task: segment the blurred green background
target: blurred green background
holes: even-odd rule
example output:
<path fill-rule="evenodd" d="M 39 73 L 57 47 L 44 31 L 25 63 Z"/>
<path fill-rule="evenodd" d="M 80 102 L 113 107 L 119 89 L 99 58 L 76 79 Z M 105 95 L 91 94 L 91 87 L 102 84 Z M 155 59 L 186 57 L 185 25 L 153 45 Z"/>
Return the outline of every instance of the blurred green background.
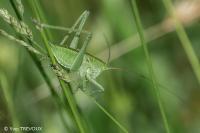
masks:
<path fill-rule="evenodd" d="M 144 53 L 139 44 L 136 34 L 137 33 L 134 21 L 128 1 L 124 0 L 40 0 L 44 13 L 49 24 L 67 27 L 71 27 L 75 21 L 84 10 L 89 10 L 91 14 L 86 24 L 85 29 L 93 33 L 93 37 L 88 48 L 88 52 L 106 61 L 108 57 L 108 49 L 104 35 L 105 35 L 111 46 L 111 66 L 120 68 L 123 70 L 113 70 L 105 72 L 97 79 L 106 88 L 104 93 L 99 95 L 97 100 L 121 123 L 132 133 L 161 133 L 165 132 L 163 125 L 162 120 L 153 89 L 148 71 Z M 162 1 L 158 0 L 137 0 L 138 5 L 144 29 L 145 29 L 154 69 L 159 83 L 159 88 L 169 123 L 171 131 L 175 133 L 196 133 L 200 132 L 200 88 L 189 62 L 180 42 L 163 5 Z M 13 110 L 21 126 L 39 126 L 44 128 L 41 132 L 50 133 L 59 133 L 70 132 L 65 129 L 59 117 L 57 108 L 42 77 L 25 49 L 4 37 L 0 36 L 0 67 L 1 77 L 3 77 L 5 85 L 1 85 L 0 92 L 0 132 L 3 132 L 3 126 L 12 126 L 11 111 L 6 101 L 2 88 L 6 89 L 13 102 Z M 77 101 L 91 133 L 114 133 L 121 132 L 119 128 L 91 101 L 80 92 L 76 92 Z M 200 36 L 200 18 L 200 4 L 199 0 L 176 0 L 174 3 L 180 17 L 184 24 L 189 37 L 199 58 L 200 56 Z M 41 43 L 39 33 L 35 28 L 31 20 L 33 16 L 31 8 L 27 0 L 22 0 L 25 8 L 25 19 L 33 31 L 35 40 Z M 43 63 L 60 95 L 62 95 L 56 79 L 50 70 L 48 63 Z M 53 39 L 49 42 L 58 43 L 62 38 L 65 32 L 52 31 Z M 15 15 L 13 10 L 8 0 L 0 0 L 0 8 L 5 8 L 13 15 Z M 14 35 L 14 31 L 0 18 L 0 28 Z M 67 122 L 71 128 L 75 128 L 67 115 L 65 117 Z M 189 10 L 195 8 L 194 12 Z"/>

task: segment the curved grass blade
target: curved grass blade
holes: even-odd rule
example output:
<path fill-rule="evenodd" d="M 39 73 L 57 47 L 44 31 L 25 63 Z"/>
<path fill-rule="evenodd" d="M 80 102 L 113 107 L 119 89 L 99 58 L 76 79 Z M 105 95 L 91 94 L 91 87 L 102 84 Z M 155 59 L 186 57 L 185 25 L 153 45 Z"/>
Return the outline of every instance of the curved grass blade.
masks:
<path fill-rule="evenodd" d="M 175 25 L 176 29 L 176 31 L 181 42 L 184 49 L 186 53 L 193 70 L 197 78 L 199 85 L 200 83 L 200 63 L 198 57 L 195 52 L 190 41 L 189 37 L 188 37 L 186 32 L 183 26 L 179 21 L 177 17 L 172 3 L 171 0 L 162 0 L 166 9 L 167 9 L 167 11 L 174 20 Z"/>
<path fill-rule="evenodd" d="M 0 87 L 2 88 L 3 92 L 3 94 L 7 103 L 8 109 L 10 112 L 11 118 L 12 116 L 12 121 L 13 127 L 20 127 L 18 117 L 17 119 L 17 114 L 16 114 L 14 105 L 13 100 L 11 96 L 10 87 L 8 83 L 8 81 L 6 75 L 2 72 L 0 70 Z M 20 133 L 22 132 L 20 131 L 19 131 Z"/>
<path fill-rule="evenodd" d="M 51 82 L 49 78 L 45 72 L 43 67 L 42 67 L 41 63 L 35 54 L 32 53 L 28 51 L 28 52 L 30 55 L 30 56 L 34 62 L 47 84 L 51 93 L 51 94 L 55 100 L 56 104 L 57 104 L 60 116 L 63 123 L 65 127 L 69 132 L 70 130 L 70 129 L 65 121 L 62 113 L 63 113 L 61 109 L 63 109 L 62 105 L 64 105 L 56 91 L 55 92 L 54 87 Z M 22 22 L 23 22 L 23 15 L 22 11 L 24 10 L 22 5 L 21 0 L 17 0 L 16 2 L 16 6 L 13 0 L 9 0 L 16 14 L 19 21 Z M 33 41 L 35 40 L 31 40 L 28 38 L 24 38 L 24 37 L 20 35 L 20 36 L 18 37 L 23 38 L 24 41 L 26 41 L 32 46 L 33 44 L 42 51 L 43 51 L 43 48 L 39 47 L 41 46 L 39 45 L 35 42 Z M 67 106 L 64 106 L 67 113 L 69 113 L 67 108 L 65 107 Z M 44 52 L 44 55 L 46 55 L 46 52 Z M 20 10 L 19 8 L 21 8 L 21 12 Z"/>
<path fill-rule="evenodd" d="M 144 36 L 142 24 L 140 18 L 140 16 L 138 10 L 137 5 L 135 0 L 129 0 L 130 6 L 131 4 L 132 13 L 134 17 L 136 25 L 136 26 L 140 39 L 145 55 L 147 64 L 148 65 L 149 73 L 150 74 L 153 85 L 154 91 L 155 92 L 158 104 L 162 117 L 166 132 L 169 133 L 170 133 L 170 130 L 168 122 L 166 115 L 161 98 L 158 86 L 158 83 L 154 72 L 152 63 L 146 43 Z"/>
<path fill-rule="evenodd" d="M 81 133 L 85 133 L 86 131 L 81 115 L 80 115 L 78 110 L 76 104 L 75 100 L 70 90 L 71 87 L 70 84 L 66 84 L 69 86 L 67 87 L 64 81 L 60 80 L 59 80 L 61 88 L 63 89 L 66 99 L 67 97 L 68 102 L 73 114 L 78 127 Z M 41 12 L 41 8 L 39 2 L 36 0 L 32 1 L 29 1 L 31 6 L 32 7 L 35 14 L 38 20 L 43 20 L 41 21 L 45 22 L 45 18 L 42 11 Z M 50 47 L 48 43 L 48 40 L 45 32 L 41 31 L 41 35 L 44 41 L 44 44 L 45 46 L 51 61 L 53 65 L 56 65 L 56 59 L 55 59 Z M 49 37 L 52 38 L 50 32 L 47 32 Z"/>
<path fill-rule="evenodd" d="M 119 124 L 121 123 L 117 121 L 105 108 L 94 99 L 92 98 L 90 98 L 97 106 L 100 110 L 104 112 L 116 125 L 125 133 L 128 133 L 128 130 L 121 124 Z"/>

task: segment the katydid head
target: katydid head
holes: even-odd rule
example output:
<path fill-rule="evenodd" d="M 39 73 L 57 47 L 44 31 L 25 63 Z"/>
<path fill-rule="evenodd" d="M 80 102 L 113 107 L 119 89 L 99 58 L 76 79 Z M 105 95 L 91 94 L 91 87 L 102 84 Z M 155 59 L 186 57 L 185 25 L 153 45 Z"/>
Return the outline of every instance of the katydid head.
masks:
<path fill-rule="evenodd" d="M 97 58 L 89 55 L 87 55 L 85 61 L 84 61 L 82 66 L 81 67 L 82 71 L 83 69 L 82 73 L 84 73 L 81 75 L 85 75 L 87 73 L 91 78 L 96 79 L 102 72 L 103 71 L 106 69 L 107 69 L 106 63 L 105 63 Z"/>

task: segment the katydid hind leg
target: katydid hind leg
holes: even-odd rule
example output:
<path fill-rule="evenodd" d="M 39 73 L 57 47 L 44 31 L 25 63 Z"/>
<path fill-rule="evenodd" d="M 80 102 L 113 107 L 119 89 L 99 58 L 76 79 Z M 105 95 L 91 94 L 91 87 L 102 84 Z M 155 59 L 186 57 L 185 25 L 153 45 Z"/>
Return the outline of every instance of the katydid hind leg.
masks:
<path fill-rule="evenodd" d="M 34 19 L 32 20 L 34 24 L 35 24 L 38 29 L 42 30 L 43 29 L 47 29 L 54 30 L 63 31 L 67 32 L 67 33 L 71 31 L 71 28 L 69 28 L 61 26 L 54 25 L 43 23 L 40 22 Z"/>
<path fill-rule="evenodd" d="M 91 36 L 93 35 L 89 34 L 86 39 L 83 45 L 75 59 L 72 65 L 70 70 L 72 71 L 76 71 L 80 68 L 83 61 L 86 50 L 87 47 L 91 39 Z"/>
<path fill-rule="evenodd" d="M 85 17 L 88 13 L 88 11 L 84 11 L 79 17 L 74 24 L 67 33 L 62 40 L 60 44 L 60 45 L 64 45 L 68 39 L 70 35 L 74 32 L 79 23 L 83 21 Z M 77 31 L 78 32 L 80 29 L 77 30 Z"/>
<path fill-rule="evenodd" d="M 33 21 L 39 29 L 48 29 L 62 31 L 67 32 L 66 36 L 67 35 L 68 35 L 73 32 L 77 32 L 78 30 L 76 27 L 77 27 L 77 23 L 75 27 L 75 28 L 71 27 L 70 28 L 61 26 L 47 24 L 45 23 L 41 23 L 36 20 L 33 20 Z M 84 34 L 89 34 L 89 32 L 84 30 L 81 32 Z"/>
<path fill-rule="evenodd" d="M 69 35 L 71 35 L 74 31 L 75 33 L 76 31 L 75 36 L 70 44 L 70 46 L 68 47 L 76 49 L 77 47 L 80 36 L 80 35 L 82 32 L 86 34 L 90 34 L 89 32 L 85 31 L 83 32 L 83 27 L 89 15 L 89 11 L 84 11 L 71 28 L 67 28 L 59 26 L 49 25 L 50 24 L 41 23 L 38 21 L 34 19 L 33 20 L 33 21 L 37 26 L 39 29 L 47 28 L 45 29 L 52 29 L 57 30 L 66 31 L 67 33 L 64 37 L 60 43 L 60 45 L 64 45 L 68 39 Z M 77 27 L 78 25 L 79 23 L 79 27 Z"/>
<path fill-rule="evenodd" d="M 77 45 L 79 38 L 80 35 L 82 31 L 84 24 L 85 23 L 87 18 L 89 15 L 89 11 L 84 11 L 81 15 L 76 21 L 72 27 L 70 28 L 68 28 L 60 26 L 51 25 L 44 23 L 42 23 L 36 20 L 37 19 L 32 19 L 33 23 L 36 24 L 36 27 L 41 30 L 43 29 L 47 29 L 58 30 L 67 32 L 66 34 L 60 43 L 60 45 L 64 45 L 68 39 L 71 34 L 75 32 L 76 32 L 75 38 L 73 39 L 71 44 L 74 44 L 74 46 L 78 46 Z M 70 46 L 72 48 L 76 49 L 76 47 Z M 84 33 L 88 34 L 88 33 L 86 30 Z M 80 24 L 78 28 L 78 26 L 79 22 Z"/>
<path fill-rule="evenodd" d="M 82 17 L 80 19 L 80 24 L 77 30 L 77 32 L 76 32 L 74 37 L 69 47 L 75 49 L 77 48 L 79 39 L 80 37 L 80 35 L 83 29 L 83 27 L 89 15 L 89 11 L 85 11 L 82 15 Z"/>

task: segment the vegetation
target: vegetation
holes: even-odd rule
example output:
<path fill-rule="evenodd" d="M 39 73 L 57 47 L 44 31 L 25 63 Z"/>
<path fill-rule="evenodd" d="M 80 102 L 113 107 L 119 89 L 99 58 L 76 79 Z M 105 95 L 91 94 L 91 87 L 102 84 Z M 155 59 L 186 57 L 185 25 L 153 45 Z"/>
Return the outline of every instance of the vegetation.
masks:
<path fill-rule="evenodd" d="M 198 23 L 200 7 L 200 0 L 193 1 L 181 0 L 174 3 L 170 0 L 155 1 L 117 0 L 88 1 L 54 0 L 50 2 L 46 0 L 31 0 L 27 1 L 19 0 L 0 0 L 0 132 L 10 131 L 23 132 L 46 132 L 48 133 L 67 132 L 71 133 L 76 132 L 86 133 L 93 132 L 97 133 L 124 132 L 147 133 L 164 132 L 169 133 L 176 132 L 184 133 L 199 132 L 199 91 L 200 71 L 199 56 L 198 52 L 200 48 L 198 44 L 199 40 L 199 25 Z"/>

